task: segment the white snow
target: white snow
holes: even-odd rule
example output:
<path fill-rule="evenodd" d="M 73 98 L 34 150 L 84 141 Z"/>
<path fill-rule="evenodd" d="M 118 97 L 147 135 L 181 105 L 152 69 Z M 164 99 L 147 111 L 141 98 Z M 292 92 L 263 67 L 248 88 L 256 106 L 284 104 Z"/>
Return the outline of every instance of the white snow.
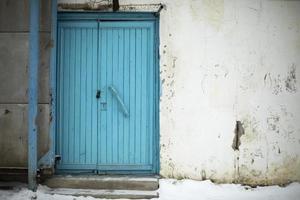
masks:
<path fill-rule="evenodd" d="M 274 186 L 251 188 L 250 187 L 232 184 L 215 184 L 210 181 L 177 180 L 169 179 L 161 179 L 159 192 L 160 196 L 159 200 L 300 200 L 300 183 L 293 183 L 285 187 Z M 95 200 L 95 198 L 89 197 L 78 197 L 59 195 L 54 195 L 46 194 L 49 188 L 41 185 L 38 188 L 37 192 L 33 192 L 27 189 L 23 186 L 17 187 L 13 190 L 0 190 L 0 200 L 30 200 L 34 199 L 43 200 Z"/>
<path fill-rule="evenodd" d="M 300 183 L 293 183 L 285 187 L 273 186 L 253 188 L 232 184 L 223 184 L 219 185 L 215 184 L 210 181 L 202 181 L 184 180 L 180 181 L 172 180 L 166 180 L 162 179 L 160 182 L 160 192 L 159 190 L 161 200 L 300 200 Z"/>

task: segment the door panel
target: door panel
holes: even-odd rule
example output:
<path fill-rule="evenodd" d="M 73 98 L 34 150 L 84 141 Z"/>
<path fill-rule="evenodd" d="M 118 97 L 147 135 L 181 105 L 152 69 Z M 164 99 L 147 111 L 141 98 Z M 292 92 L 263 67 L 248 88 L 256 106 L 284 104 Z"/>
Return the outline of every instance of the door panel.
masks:
<path fill-rule="evenodd" d="M 57 166 L 61 170 L 96 170 L 100 173 L 129 173 L 135 171 L 150 173 L 156 172 L 154 156 L 156 146 L 155 139 L 155 74 L 154 21 L 139 22 L 135 21 L 94 22 L 90 21 L 65 21 L 58 24 L 58 51 L 57 114 L 57 153 L 62 157 Z M 96 91 L 100 91 L 98 100 L 96 96 Z"/>
<path fill-rule="evenodd" d="M 58 168 L 68 169 L 95 168 L 97 161 L 97 102 L 95 98 L 95 94 L 97 89 L 97 72 L 98 26 L 97 22 L 86 22 L 82 23 L 76 22 L 64 22 L 59 24 L 58 29 L 59 36 L 58 57 L 58 72 L 57 76 L 58 80 L 58 137 L 57 152 L 62 158 L 58 165 Z"/>
<path fill-rule="evenodd" d="M 153 46 L 154 38 L 153 32 L 154 24 L 151 22 L 101 22 L 99 31 L 100 61 L 101 70 L 99 72 L 100 80 L 99 87 L 101 87 L 102 95 L 99 107 L 107 106 L 100 112 L 98 124 L 100 124 L 99 137 L 99 146 L 98 169 L 103 170 L 151 170 L 153 165 L 153 156 L 152 152 L 154 148 L 153 142 L 154 92 L 153 88 L 154 86 Z M 122 106 L 125 106 L 129 113 L 127 117 Z M 116 90 L 117 96 L 108 88 L 112 87 Z"/>

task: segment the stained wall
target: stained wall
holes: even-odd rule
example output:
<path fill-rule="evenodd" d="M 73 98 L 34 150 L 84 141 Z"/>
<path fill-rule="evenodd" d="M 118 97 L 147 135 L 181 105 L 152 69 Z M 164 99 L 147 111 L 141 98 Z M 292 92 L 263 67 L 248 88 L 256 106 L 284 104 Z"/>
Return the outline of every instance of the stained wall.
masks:
<path fill-rule="evenodd" d="M 219 182 L 235 182 L 249 184 L 283 184 L 293 181 L 300 181 L 300 95 L 299 91 L 300 39 L 300 1 L 240 0 L 138 0 L 120 0 L 121 10 L 140 11 L 148 11 L 154 9 L 153 4 L 163 3 L 164 7 L 160 14 L 160 76 L 161 82 L 160 113 L 160 158 L 161 168 L 160 173 L 163 177 L 178 178 L 190 178 L 200 180 L 209 179 Z M 13 144 L 0 139 L 0 152 L 13 152 L 15 148 L 10 148 L 20 144 L 25 145 L 26 139 L 22 140 L 26 134 L 26 79 L 19 78 L 26 76 L 28 37 L 28 21 L 16 10 L 25 8 L 14 1 L 2 1 L 0 7 L 0 23 L 1 27 L 0 40 L 0 78 L 1 82 L 0 113 L 0 138 L 10 137 Z M 40 94 L 41 119 L 45 120 L 41 133 L 48 133 L 49 109 L 49 97 L 46 92 Z M 76 8 L 75 3 L 78 10 L 97 9 L 96 1 L 74 0 L 59 0 L 59 4 L 68 3 L 63 8 Z M 41 70 L 41 92 L 47 90 L 48 65 L 44 63 L 44 69 Z M 25 152 L 17 152 L 10 165 L 25 165 Z M 45 23 L 43 34 L 46 39 L 49 35 L 49 24 L 47 16 L 41 23 Z M 15 18 L 9 18 L 12 9 L 17 14 Z M 0 166 L 6 165 L 7 161 L 0 159 Z M 27 6 L 24 13 L 28 12 Z M 44 48 L 46 52 L 47 44 Z"/>

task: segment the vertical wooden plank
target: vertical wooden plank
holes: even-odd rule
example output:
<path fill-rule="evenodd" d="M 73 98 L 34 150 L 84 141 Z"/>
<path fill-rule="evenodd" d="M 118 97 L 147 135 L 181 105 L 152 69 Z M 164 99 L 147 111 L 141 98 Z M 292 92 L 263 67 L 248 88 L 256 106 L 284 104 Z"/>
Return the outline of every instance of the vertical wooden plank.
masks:
<path fill-rule="evenodd" d="M 154 45 L 154 30 L 152 26 L 148 29 L 149 55 L 148 61 L 149 66 L 148 68 L 149 78 L 148 82 L 149 86 L 149 92 L 148 96 L 149 102 L 148 110 L 149 124 L 149 132 L 148 139 L 149 141 L 147 145 L 148 146 L 149 158 L 148 163 L 152 165 L 154 165 L 153 159 L 154 155 L 154 150 L 155 142 L 154 137 L 155 123 L 155 111 L 156 113 L 155 104 L 155 58 L 154 54 L 155 50 Z"/>
<path fill-rule="evenodd" d="M 75 67 L 75 62 L 76 52 L 75 54 L 76 46 L 75 32 L 74 28 L 71 32 L 70 41 L 71 39 L 70 54 L 70 77 L 69 88 L 70 92 L 69 99 L 69 156 L 71 163 L 74 163 L 75 157 L 74 149 L 75 147 L 75 128 L 74 130 L 75 124 L 75 86 L 76 82 L 75 78 L 76 74 Z"/>
<path fill-rule="evenodd" d="M 82 144 L 84 147 L 81 153 L 82 155 L 84 154 L 85 156 L 81 158 L 81 163 L 85 163 L 89 164 L 96 163 L 93 160 L 93 141 L 97 137 L 93 136 L 93 132 L 96 132 L 93 127 L 93 119 L 92 114 L 95 104 L 93 100 L 94 94 L 93 90 L 95 86 L 93 86 L 94 79 L 93 76 L 93 71 L 94 65 L 93 67 L 94 58 L 93 60 L 95 46 L 93 43 L 94 38 L 93 33 L 94 29 L 88 27 L 83 33 L 83 38 L 87 38 L 85 42 L 82 49 L 82 55 L 85 55 L 85 59 L 82 59 L 82 69 L 85 73 L 82 73 L 82 82 L 85 83 L 82 88 L 82 90 L 85 95 L 82 96 L 82 111 L 81 115 L 82 119 L 81 120 L 87 125 L 82 127 L 82 132 L 85 132 L 83 137 L 84 141 Z"/>
<path fill-rule="evenodd" d="M 137 28 L 136 31 L 136 57 L 135 72 L 136 70 L 135 80 L 136 84 L 135 85 L 135 103 L 135 113 L 136 117 L 135 124 L 135 162 L 140 164 L 141 160 L 141 113 L 142 107 L 141 103 L 142 93 L 142 81 L 143 83 L 142 76 L 142 48 L 142 35 L 141 28 Z"/>
<path fill-rule="evenodd" d="M 128 105 L 129 111 L 129 117 L 124 119 L 124 142 L 123 155 L 124 163 L 128 164 L 129 163 L 130 163 L 129 153 L 130 143 L 129 145 L 130 140 L 130 136 L 129 121 L 131 119 L 130 100 L 130 52 L 130 29 L 128 28 L 124 28 L 124 66 L 123 72 L 124 74 L 124 99 L 125 105 Z"/>
<path fill-rule="evenodd" d="M 112 70 L 113 62 L 113 45 L 112 41 L 113 39 L 112 34 L 113 36 L 113 31 L 114 30 L 111 29 L 107 30 L 107 66 L 107 83 L 106 87 L 107 93 L 107 124 L 106 139 L 107 143 L 106 147 L 107 147 L 106 151 L 107 161 L 108 165 L 113 163 L 112 157 L 113 151 L 113 144 L 112 146 L 113 140 L 113 119 L 114 103 L 112 95 L 107 89 L 107 88 L 113 81 L 113 68 Z"/>
<path fill-rule="evenodd" d="M 136 34 L 136 30 L 134 29 L 130 29 L 130 37 L 129 41 L 130 47 L 129 51 L 130 53 L 129 57 L 130 56 L 129 60 L 130 60 L 129 66 L 130 80 L 129 92 L 130 96 L 130 104 L 129 108 L 130 112 L 130 119 L 129 138 L 130 136 L 129 145 L 130 149 L 129 150 L 129 163 L 134 165 L 135 161 L 135 149 L 136 151 L 135 145 L 135 141 L 136 135 L 135 137 L 136 130 L 135 123 L 136 114 L 135 116 L 136 109 L 135 111 L 136 101 L 135 93 L 136 81 Z"/>
<path fill-rule="evenodd" d="M 81 68 L 80 66 L 82 57 L 81 52 L 81 42 L 82 44 L 81 35 L 81 30 L 83 29 L 78 28 L 74 30 L 75 38 L 74 36 L 75 41 L 74 58 L 74 106 L 74 130 L 73 128 L 74 136 L 73 150 L 74 156 L 74 161 L 72 162 L 79 164 L 80 144 L 80 138 L 82 134 L 80 129 L 82 124 L 83 127 L 84 125 L 83 121 L 80 120 L 80 107 L 82 107 L 77 105 L 81 105 L 81 80 L 80 82 L 81 74 Z"/>
<path fill-rule="evenodd" d="M 117 88 L 123 101 L 124 101 L 124 53 L 124 30 L 123 28 L 119 28 L 118 31 L 118 72 L 117 79 L 118 81 Z M 118 147 L 117 145 L 118 153 L 118 163 L 124 163 L 124 120 L 125 118 L 119 106 L 119 111 L 117 116 L 118 118 Z"/>
<path fill-rule="evenodd" d="M 118 129 L 119 127 L 118 120 L 119 106 L 115 97 L 113 97 L 111 104 L 113 105 L 112 114 L 112 133 L 111 131 L 112 136 L 112 140 L 110 144 L 112 147 L 112 155 L 111 153 L 112 159 L 112 163 L 117 164 L 118 164 Z M 119 41 L 118 36 L 118 32 L 119 32 L 117 28 L 113 28 L 112 31 L 112 44 L 113 48 L 111 57 L 112 57 L 112 84 L 118 90 L 119 90 L 118 85 L 118 62 L 119 64 L 118 55 L 118 43 Z"/>
<path fill-rule="evenodd" d="M 101 92 L 100 107 L 99 111 L 101 115 L 101 121 L 99 121 L 100 129 L 100 139 L 99 143 L 100 147 L 99 156 L 100 156 L 99 163 L 106 163 L 107 161 L 107 110 L 102 106 L 106 106 L 108 102 L 107 85 L 107 78 L 108 73 L 107 68 L 108 59 L 107 54 L 108 46 L 108 34 L 107 29 L 102 29 L 100 26 L 99 35 L 99 40 L 100 42 L 99 47 L 100 63 L 100 71 L 99 69 L 101 79 L 100 83 L 99 88 L 101 88 Z"/>
<path fill-rule="evenodd" d="M 141 34 L 141 72 L 141 108 L 140 110 L 141 114 L 140 118 L 141 124 L 141 129 L 140 133 L 141 137 L 141 163 L 146 164 L 146 157 L 147 159 L 149 153 L 146 148 L 147 146 L 147 135 L 149 134 L 148 129 L 149 122 L 147 120 L 147 116 L 148 116 L 147 112 L 147 108 L 151 106 L 148 101 L 151 97 L 148 90 L 147 85 L 149 85 L 149 81 L 147 78 L 147 70 L 149 67 L 147 61 L 148 56 L 149 56 L 148 52 L 147 39 L 147 29 L 143 28 L 142 27 Z"/>
<path fill-rule="evenodd" d="M 92 68 L 92 64 L 88 64 L 88 57 L 89 57 L 88 53 L 90 53 L 87 47 L 87 43 L 89 39 L 87 36 L 88 28 L 82 28 L 80 31 L 80 39 L 81 43 L 80 48 L 80 63 L 79 70 L 80 74 L 77 81 L 80 82 L 79 101 L 79 122 L 78 120 L 79 126 L 79 130 L 78 128 L 79 136 L 79 143 L 78 148 L 79 156 L 78 154 L 79 159 L 79 163 L 88 163 L 86 159 L 86 140 L 89 136 L 87 132 L 87 127 L 89 126 L 89 122 L 87 121 L 87 117 L 86 113 L 87 105 L 92 103 L 87 102 L 87 89 L 88 77 L 89 79 L 87 71 Z"/>
<path fill-rule="evenodd" d="M 70 52 L 69 50 L 71 46 L 70 36 L 72 31 L 66 28 L 65 31 L 65 44 L 63 48 L 63 49 L 65 53 L 65 65 L 61 66 L 63 68 L 64 72 L 64 77 L 61 77 L 61 79 L 64 83 L 64 93 L 65 91 L 63 98 L 64 111 L 63 112 L 64 124 L 61 125 L 65 128 L 62 134 L 64 134 L 64 139 L 62 145 L 64 150 L 63 152 L 62 159 L 62 163 L 68 163 L 70 159 L 69 158 L 69 116 L 68 118 L 69 110 L 69 95 L 67 95 L 70 90 L 69 91 L 70 75 Z"/>
<path fill-rule="evenodd" d="M 91 89 L 89 88 L 91 92 L 90 96 L 92 104 L 91 108 L 88 115 L 91 115 L 92 120 L 91 118 L 92 124 L 91 122 L 92 140 L 91 150 L 92 152 L 92 162 L 93 164 L 97 164 L 98 160 L 98 124 L 97 120 L 98 120 L 99 109 L 97 100 L 95 97 L 96 93 L 99 88 L 98 87 L 98 82 L 100 78 L 99 76 L 98 78 L 98 51 L 99 47 L 98 44 L 99 40 L 98 35 L 98 26 L 96 22 L 93 27 L 92 34 L 92 44 L 89 45 L 93 47 L 92 50 L 93 53 L 90 55 L 92 60 L 92 73 L 91 78 L 89 78 L 91 81 L 92 88 Z"/>

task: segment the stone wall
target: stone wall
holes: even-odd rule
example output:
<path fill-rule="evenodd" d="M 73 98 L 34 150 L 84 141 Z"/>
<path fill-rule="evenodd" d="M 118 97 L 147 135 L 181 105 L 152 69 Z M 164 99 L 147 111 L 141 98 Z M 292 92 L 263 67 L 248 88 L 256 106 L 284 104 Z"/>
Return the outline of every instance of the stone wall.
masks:
<path fill-rule="evenodd" d="M 0 168 L 14 167 L 12 168 L 27 168 L 27 135 L 28 115 L 27 111 L 28 107 L 28 72 L 29 26 L 29 0 L 14 1 L 16 0 L 5 0 L 0 2 L 0 95 Z M 50 6 L 51 1 L 41 1 L 40 40 L 39 92 L 38 127 L 38 151 L 39 158 L 49 150 L 49 141 L 48 137 L 49 127 L 49 78 L 50 38 L 51 11 Z"/>

